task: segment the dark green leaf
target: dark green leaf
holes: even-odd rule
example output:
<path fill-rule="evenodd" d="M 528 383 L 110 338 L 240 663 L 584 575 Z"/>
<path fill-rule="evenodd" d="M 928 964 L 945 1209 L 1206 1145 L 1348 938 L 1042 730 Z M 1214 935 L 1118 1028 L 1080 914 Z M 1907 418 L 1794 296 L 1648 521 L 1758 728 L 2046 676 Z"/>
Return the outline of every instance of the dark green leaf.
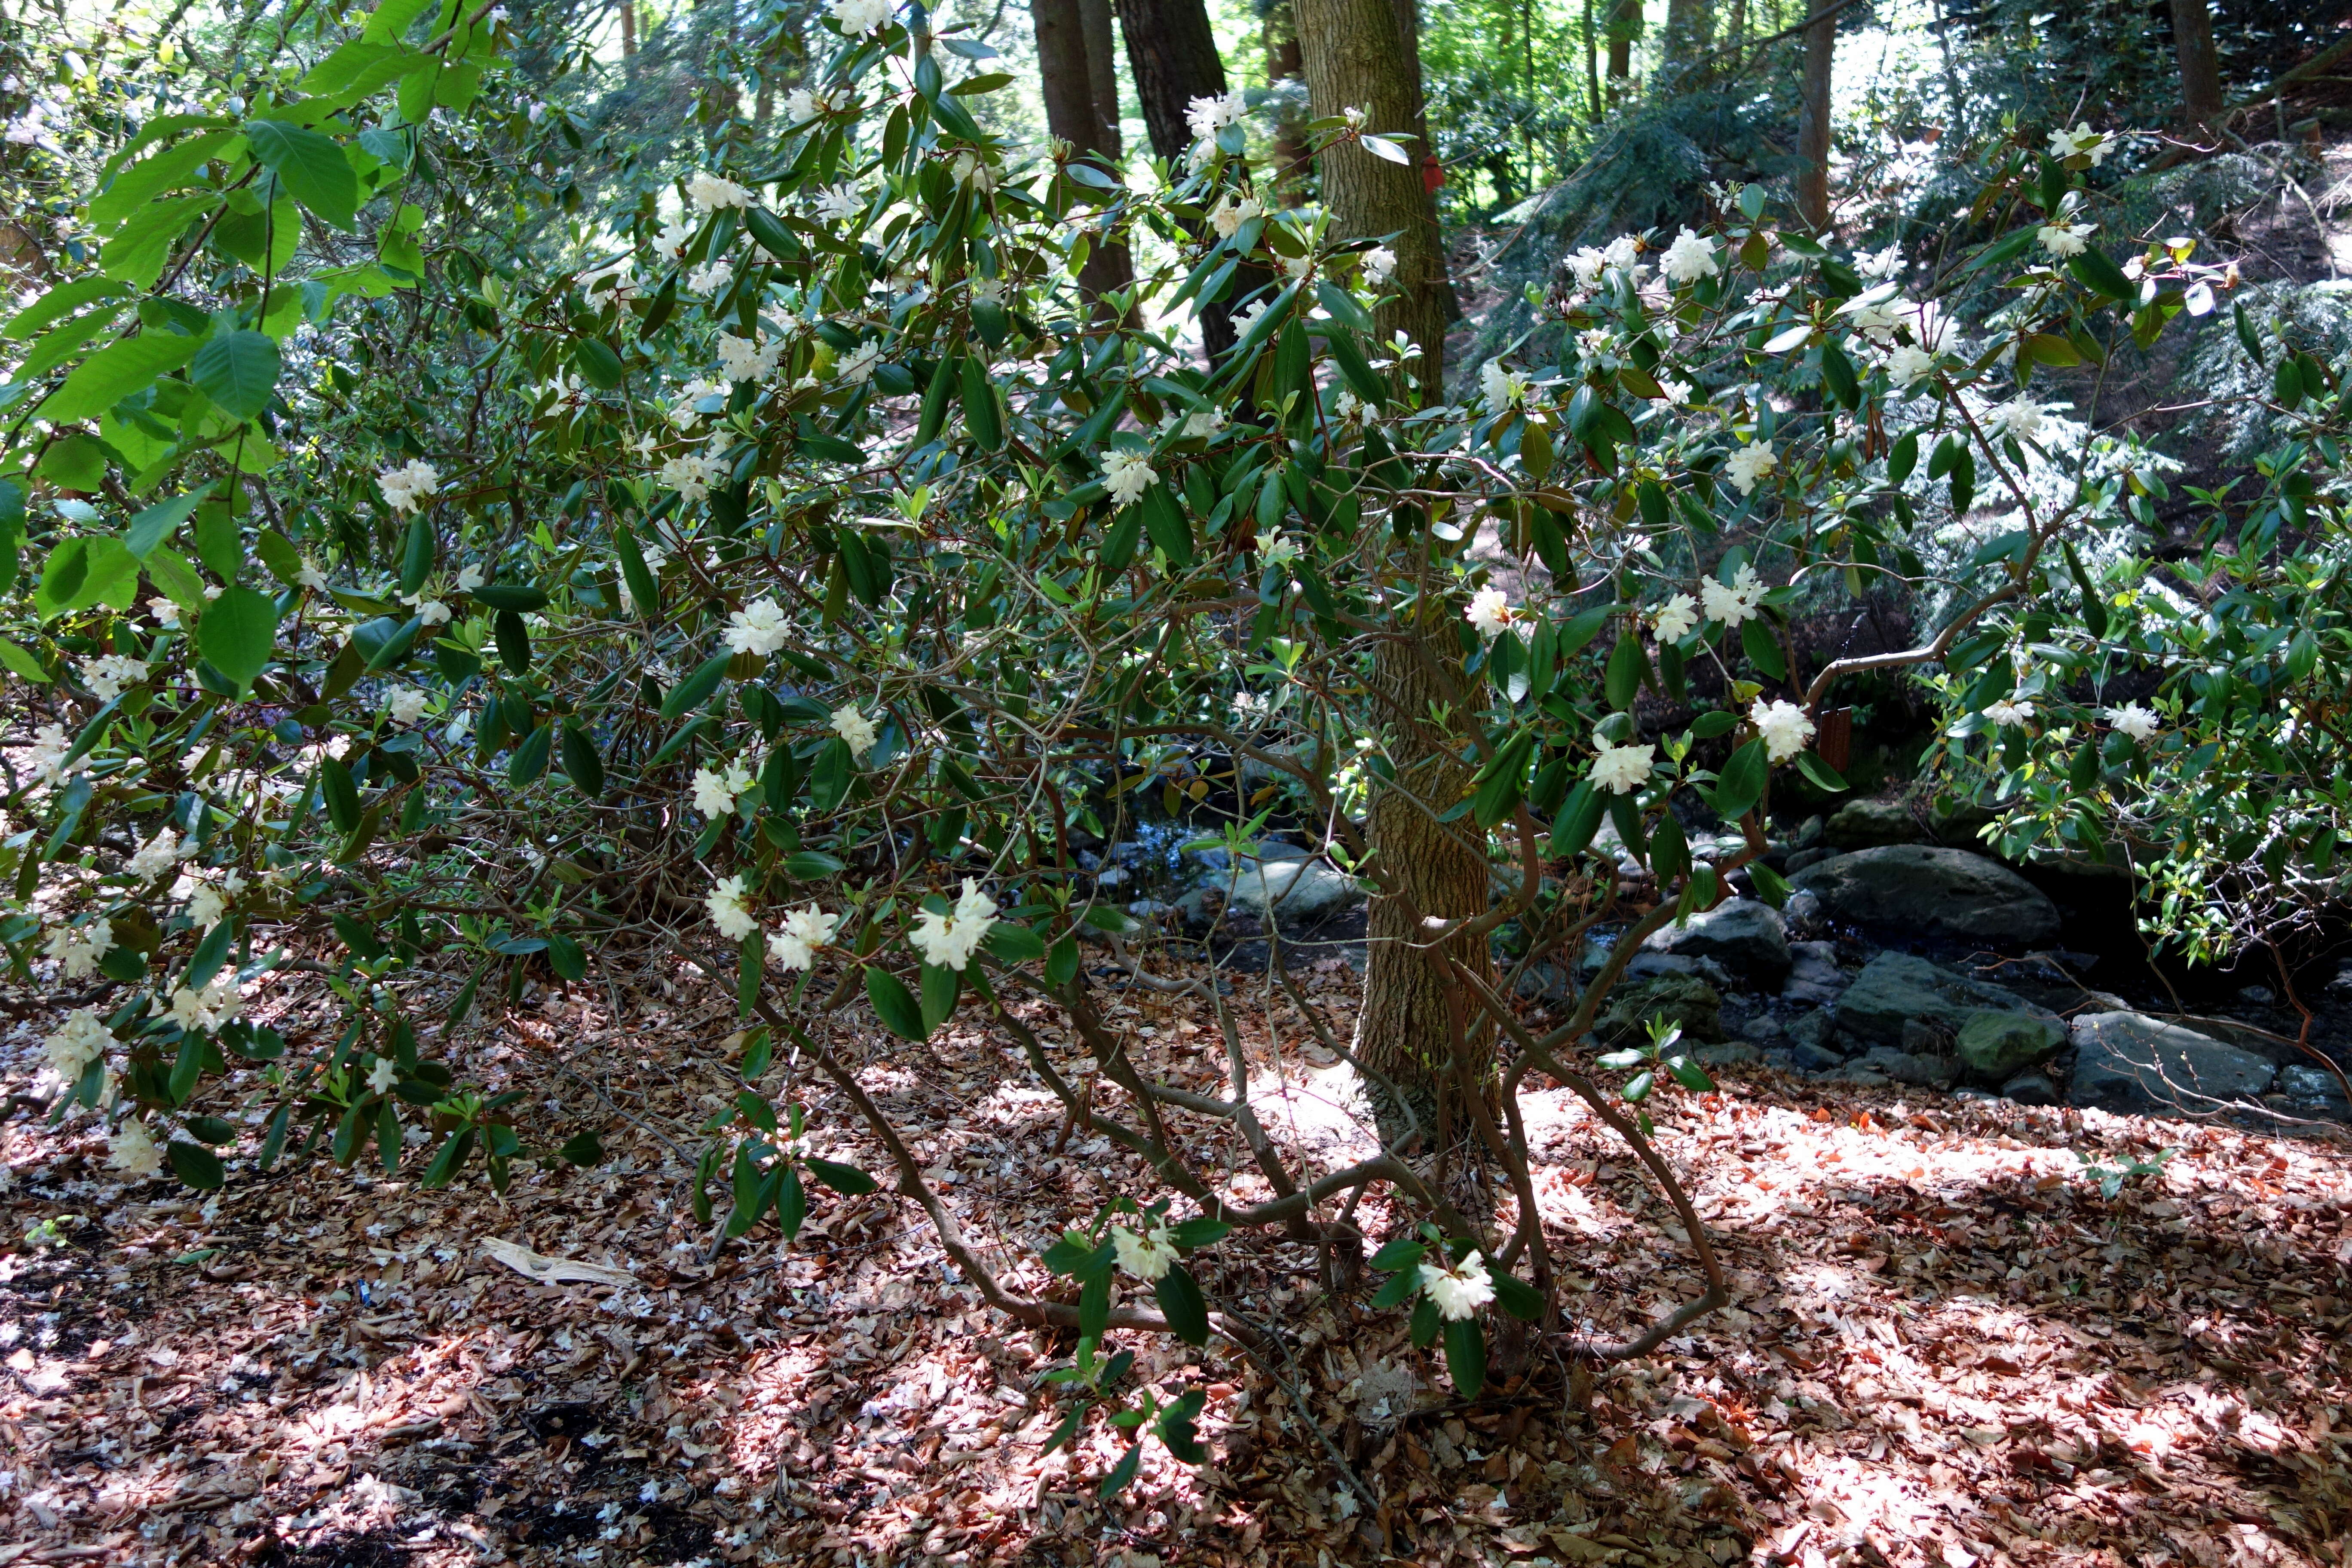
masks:
<path fill-rule="evenodd" d="M 237 421 L 250 420 L 270 405 L 282 367 L 278 345 L 266 334 L 249 330 L 239 330 L 214 336 L 196 352 L 190 365 L 191 380 L 225 413 Z"/>
<path fill-rule="evenodd" d="M 865 989 L 878 1018 L 891 1032 L 913 1042 L 928 1038 L 922 1006 L 897 976 L 877 965 L 866 965 L 864 972 Z"/>
<path fill-rule="evenodd" d="M 1196 1346 L 1205 1346 L 1210 1332 L 1204 1299 L 1197 1283 L 1181 1265 L 1171 1265 L 1155 1286 L 1155 1298 L 1173 1331 L 1182 1340 Z"/>
<path fill-rule="evenodd" d="M 196 1142 L 175 1139 L 167 1143 L 167 1159 L 174 1173 L 187 1186 L 203 1190 L 217 1190 L 225 1184 L 226 1173 L 220 1159 L 210 1150 Z"/>
<path fill-rule="evenodd" d="M 340 144 L 329 136 L 283 121 L 256 120 L 246 125 L 247 141 L 257 160 L 276 173 L 286 191 L 320 219 L 339 228 L 352 229 L 360 199 L 358 180 Z"/>
<path fill-rule="evenodd" d="M 254 590 L 232 586 L 205 605 L 196 633 L 197 647 L 204 657 L 243 692 L 267 664 L 274 647 L 279 617 L 276 601 Z"/>

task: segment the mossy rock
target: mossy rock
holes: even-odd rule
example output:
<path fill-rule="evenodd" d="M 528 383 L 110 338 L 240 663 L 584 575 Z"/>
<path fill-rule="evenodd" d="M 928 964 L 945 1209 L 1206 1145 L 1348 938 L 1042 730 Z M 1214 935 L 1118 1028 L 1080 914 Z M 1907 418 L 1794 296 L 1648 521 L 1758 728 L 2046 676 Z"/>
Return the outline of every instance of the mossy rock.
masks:
<path fill-rule="evenodd" d="M 1602 1042 L 1614 1046 L 1647 1043 L 1647 1019 L 1659 1013 L 1682 1027 L 1684 1041 L 1691 1044 L 1721 1043 L 1727 1038 L 1720 1020 L 1722 997 L 1715 988 L 1693 974 L 1661 974 L 1621 987 L 1598 1022 L 1597 1032 Z"/>

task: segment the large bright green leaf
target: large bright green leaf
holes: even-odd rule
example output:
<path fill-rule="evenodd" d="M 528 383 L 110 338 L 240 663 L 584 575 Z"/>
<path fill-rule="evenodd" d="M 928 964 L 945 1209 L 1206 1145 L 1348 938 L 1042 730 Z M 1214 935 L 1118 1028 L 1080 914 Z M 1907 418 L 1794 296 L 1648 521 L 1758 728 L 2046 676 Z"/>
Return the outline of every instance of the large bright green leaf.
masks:
<path fill-rule="evenodd" d="M 268 661 L 279 622 L 276 601 L 256 590 L 232 586 L 206 605 L 197 629 L 197 647 L 205 658 L 244 690 Z"/>
<path fill-rule="evenodd" d="M 188 363 L 198 347 L 196 339 L 158 331 L 114 342 L 86 360 L 37 410 L 42 417 L 59 425 L 96 417 L 124 398 L 151 386 L 160 375 Z"/>
<path fill-rule="evenodd" d="M 91 198 L 88 205 L 89 222 L 102 233 L 114 229 L 151 199 L 186 183 L 202 165 L 215 158 L 230 158 L 236 154 L 236 132 L 214 129 L 153 154 L 119 173 L 106 189 Z"/>
<path fill-rule="evenodd" d="M 14 342 L 26 342 L 51 323 L 118 289 L 114 281 L 102 276 L 89 276 L 52 288 L 22 310 L 13 315 L 0 331 L 0 337 Z"/>
<path fill-rule="evenodd" d="M 320 219 L 342 229 L 351 229 L 361 200 L 357 178 L 340 144 L 331 137 L 286 121 L 261 120 L 249 122 L 246 132 L 255 157 L 276 173 L 287 192 Z"/>
<path fill-rule="evenodd" d="M 145 289 L 156 285 L 178 239 L 193 223 L 221 205 L 224 198 L 213 193 L 202 192 L 159 200 L 141 209 L 104 247 L 100 260 L 105 276 Z"/>
<path fill-rule="evenodd" d="M 218 335 L 206 342 L 193 357 L 190 377 L 221 410 L 238 421 L 250 419 L 266 408 L 273 396 L 282 364 L 278 347 L 267 335 L 249 330 L 240 330 Z"/>
<path fill-rule="evenodd" d="M 168 540 L 215 487 L 209 481 L 182 495 L 147 507 L 133 518 L 122 539 L 131 553 L 143 560 Z"/>
<path fill-rule="evenodd" d="M 118 608 L 127 608 L 135 597 L 139 563 L 120 541 L 110 537 L 80 536 L 62 542 L 52 551 L 35 593 L 36 608 L 44 619 L 103 602 Z"/>

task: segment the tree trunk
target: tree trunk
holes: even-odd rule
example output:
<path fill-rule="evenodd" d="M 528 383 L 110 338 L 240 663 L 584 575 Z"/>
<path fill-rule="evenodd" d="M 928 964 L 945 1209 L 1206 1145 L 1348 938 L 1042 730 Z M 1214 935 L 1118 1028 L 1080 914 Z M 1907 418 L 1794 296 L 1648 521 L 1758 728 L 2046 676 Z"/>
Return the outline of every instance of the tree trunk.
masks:
<path fill-rule="evenodd" d="M 1419 352 L 1403 368 L 1417 375 L 1430 400 L 1442 397 L 1447 280 L 1429 191 L 1420 168 L 1376 157 L 1356 142 L 1343 141 L 1318 157 L 1323 199 L 1345 238 L 1383 238 L 1398 258 L 1391 300 L 1375 310 L 1375 331 L 1384 344 L 1400 330 Z M 1407 55 L 1391 0 L 1297 0 L 1298 31 L 1313 113 L 1318 119 L 1360 109 L 1368 132 L 1393 133 L 1417 127 L 1417 63 Z"/>
<path fill-rule="evenodd" d="M 625 79 L 634 82 L 636 73 L 635 57 L 637 52 L 635 0 L 623 0 L 619 9 L 620 42 Z"/>
<path fill-rule="evenodd" d="M 1681 71 L 1688 71 L 1698 64 L 1711 39 L 1713 19 L 1707 0 L 1669 0 L 1663 48 L 1664 62 Z"/>
<path fill-rule="evenodd" d="M 2184 117 L 2189 125 L 2203 129 L 2220 117 L 2223 105 L 2208 0 L 2170 0 L 2171 18 L 2181 79 Z"/>
<path fill-rule="evenodd" d="M 1153 154 L 1175 166 L 1181 163 L 1192 142 L 1186 114 L 1192 98 L 1223 95 L 1228 86 L 1204 0 L 1113 0 Z M 1200 314 L 1204 349 L 1212 362 L 1231 349 L 1237 339 L 1232 321 L 1232 303 L 1268 280 L 1262 268 L 1238 268 L 1227 300 L 1202 304 Z"/>
<path fill-rule="evenodd" d="M 1642 29 L 1642 0 L 1614 0 L 1607 20 L 1609 98 L 1612 104 L 1622 100 L 1631 88 L 1631 47 Z"/>
<path fill-rule="evenodd" d="M 1456 1016 L 1446 995 L 1451 985 L 1427 945 L 1420 921 L 1432 917 L 1453 919 L 1482 913 L 1489 905 L 1486 863 L 1433 819 L 1466 794 L 1472 775 L 1444 735 L 1426 729 L 1430 704 L 1458 700 L 1460 656 L 1450 620 L 1381 644 L 1373 674 L 1394 726 L 1399 786 L 1375 795 L 1369 823 L 1377 864 L 1401 887 L 1403 895 L 1375 897 L 1369 911 L 1369 952 L 1355 1046 L 1359 1058 L 1395 1087 L 1394 1096 L 1375 1079 L 1365 1086 L 1381 1138 L 1391 1145 L 1417 1126 L 1425 1153 L 1444 1153 L 1475 1141 L 1453 1071 L 1453 1037 Z M 1453 959 L 1491 980 L 1491 960 L 1482 939 L 1452 951 Z M 1473 1058 L 1473 1078 L 1483 1086 L 1492 1073 L 1490 1035 Z M 1456 689 L 1450 692 L 1440 670 L 1454 674 Z"/>
<path fill-rule="evenodd" d="M 1277 197 L 1283 205 L 1296 207 L 1303 202 L 1310 158 L 1303 132 L 1304 120 L 1294 111 L 1283 111 L 1274 131 L 1273 168 Z M 1290 80 L 1303 80 L 1303 66 L 1295 15 L 1288 0 L 1270 0 L 1265 17 L 1265 73 L 1269 86 Z"/>
<path fill-rule="evenodd" d="M 1584 63 L 1589 96 L 1589 119 L 1596 124 L 1602 116 L 1602 101 L 1592 0 L 1582 0 L 1581 26 Z"/>
<path fill-rule="evenodd" d="M 1093 78 L 1082 11 L 1084 0 L 1032 0 L 1031 8 L 1049 132 L 1055 138 L 1117 174 L 1116 150 L 1105 146 L 1105 131 Z M 1131 256 L 1126 246 L 1097 243 L 1078 277 L 1081 293 L 1090 303 L 1108 292 L 1127 289 L 1134 281 Z"/>
<path fill-rule="evenodd" d="M 1818 233 L 1830 226 L 1829 164 L 1831 147 L 1831 91 L 1837 19 L 1829 14 L 1837 0 L 1810 0 L 1808 15 L 1813 19 L 1804 33 L 1802 95 L 1798 152 L 1801 163 L 1797 191 L 1799 216 Z"/>
<path fill-rule="evenodd" d="M 1093 147 L 1114 166 L 1123 158 L 1120 94 L 1116 58 L 1118 38 L 1109 0 L 1077 0 L 1097 134 Z"/>

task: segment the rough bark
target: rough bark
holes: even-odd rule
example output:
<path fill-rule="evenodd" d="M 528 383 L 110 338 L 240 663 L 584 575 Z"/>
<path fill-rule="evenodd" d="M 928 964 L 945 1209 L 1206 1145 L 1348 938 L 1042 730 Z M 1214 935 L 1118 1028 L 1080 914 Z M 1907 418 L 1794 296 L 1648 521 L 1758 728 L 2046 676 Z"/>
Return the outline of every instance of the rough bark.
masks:
<path fill-rule="evenodd" d="M 1108 161 L 1115 163 L 1123 157 L 1119 81 L 1116 66 L 1117 37 L 1110 0 L 1077 0 L 1097 134 L 1092 146 Z"/>
<path fill-rule="evenodd" d="M 1116 142 L 1106 145 L 1105 129 L 1095 88 L 1083 16 L 1084 0 L 1031 0 L 1033 28 L 1038 53 L 1042 92 L 1051 135 L 1116 172 Z M 1091 302 L 1108 292 L 1127 288 L 1134 281 L 1131 256 L 1126 246 L 1097 244 L 1078 278 L 1082 294 Z"/>
<path fill-rule="evenodd" d="M 1614 0 L 1607 20 L 1609 99 L 1612 104 L 1620 101 L 1631 89 L 1631 47 L 1642 29 L 1642 0 Z"/>
<path fill-rule="evenodd" d="M 1711 39 L 1713 17 L 1707 0 L 1669 0 L 1664 41 L 1664 59 L 1677 71 L 1686 71 L 1699 65 Z"/>
<path fill-rule="evenodd" d="M 1392 299 L 1375 311 L 1376 333 L 1384 343 L 1400 330 L 1420 352 L 1405 365 L 1433 397 L 1442 395 L 1447 280 L 1431 200 L 1419 167 L 1378 158 L 1352 141 L 1325 150 L 1318 159 L 1324 201 L 1346 238 L 1383 238 L 1398 258 Z M 1304 68 L 1315 117 L 1337 116 L 1349 108 L 1363 110 L 1367 131 L 1393 133 L 1417 125 L 1417 64 L 1406 53 L 1391 0 L 1297 0 L 1297 12 Z"/>
<path fill-rule="evenodd" d="M 1489 901 L 1486 862 L 1433 819 L 1466 794 L 1472 774 L 1425 719 L 1432 703 L 1460 700 L 1440 672 L 1459 672 L 1460 654 L 1449 622 L 1384 643 L 1375 657 L 1374 677 L 1394 725 L 1399 787 L 1381 791 L 1370 806 L 1370 827 L 1377 861 L 1402 891 L 1373 899 L 1369 913 L 1369 953 L 1354 1048 L 1360 1059 L 1396 1088 L 1394 1096 L 1376 1080 L 1366 1085 L 1381 1138 L 1391 1144 L 1417 1127 L 1427 1152 L 1459 1147 L 1475 1136 L 1453 1070 L 1454 1015 L 1444 975 L 1420 922 L 1431 917 L 1454 919 L 1484 912 Z M 1452 958 L 1488 978 L 1493 967 L 1483 939 L 1446 950 Z M 1485 1086 L 1491 1076 L 1491 1044 L 1473 1056 L 1473 1081 Z"/>
<path fill-rule="evenodd" d="M 1175 165 L 1185 158 L 1192 142 L 1186 113 L 1193 98 L 1223 95 L 1227 89 L 1226 77 L 1203 0 L 1113 0 L 1148 134 L 1155 155 Z M 1232 303 L 1267 279 L 1262 269 L 1244 268 L 1238 271 L 1228 300 L 1203 305 L 1201 319 L 1204 349 L 1212 361 L 1224 353 L 1237 340 L 1232 322 Z"/>
<path fill-rule="evenodd" d="M 1830 12 L 1838 0 L 1810 0 L 1808 15 L 1813 19 L 1804 33 L 1802 94 L 1798 151 L 1801 163 L 1796 185 L 1799 214 L 1816 232 L 1830 226 L 1829 165 L 1831 148 L 1831 90 L 1837 20 Z"/>
<path fill-rule="evenodd" d="M 2192 127 L 2205 127 L 2220 117 L 2223 104 L 2208 0 L 2169 0 L 2176 51 L 2180 72 L 2184 120 Z"/>
<path fill-rule="evenodd" d="M 1294 112 L 1285 112 L 1275 128 L 1273 169 L 1277 197 L 1284 206 L 1297 206 L 1303 200 L 1309 157 L 1303 132 L 1304 118 Z M 1303 67 L 1295 15 L 1289 0 L 1271 0 L 1265 16 L 1265 73 L 1269 85 L 1295 80 L 1303 81 Z"/>

